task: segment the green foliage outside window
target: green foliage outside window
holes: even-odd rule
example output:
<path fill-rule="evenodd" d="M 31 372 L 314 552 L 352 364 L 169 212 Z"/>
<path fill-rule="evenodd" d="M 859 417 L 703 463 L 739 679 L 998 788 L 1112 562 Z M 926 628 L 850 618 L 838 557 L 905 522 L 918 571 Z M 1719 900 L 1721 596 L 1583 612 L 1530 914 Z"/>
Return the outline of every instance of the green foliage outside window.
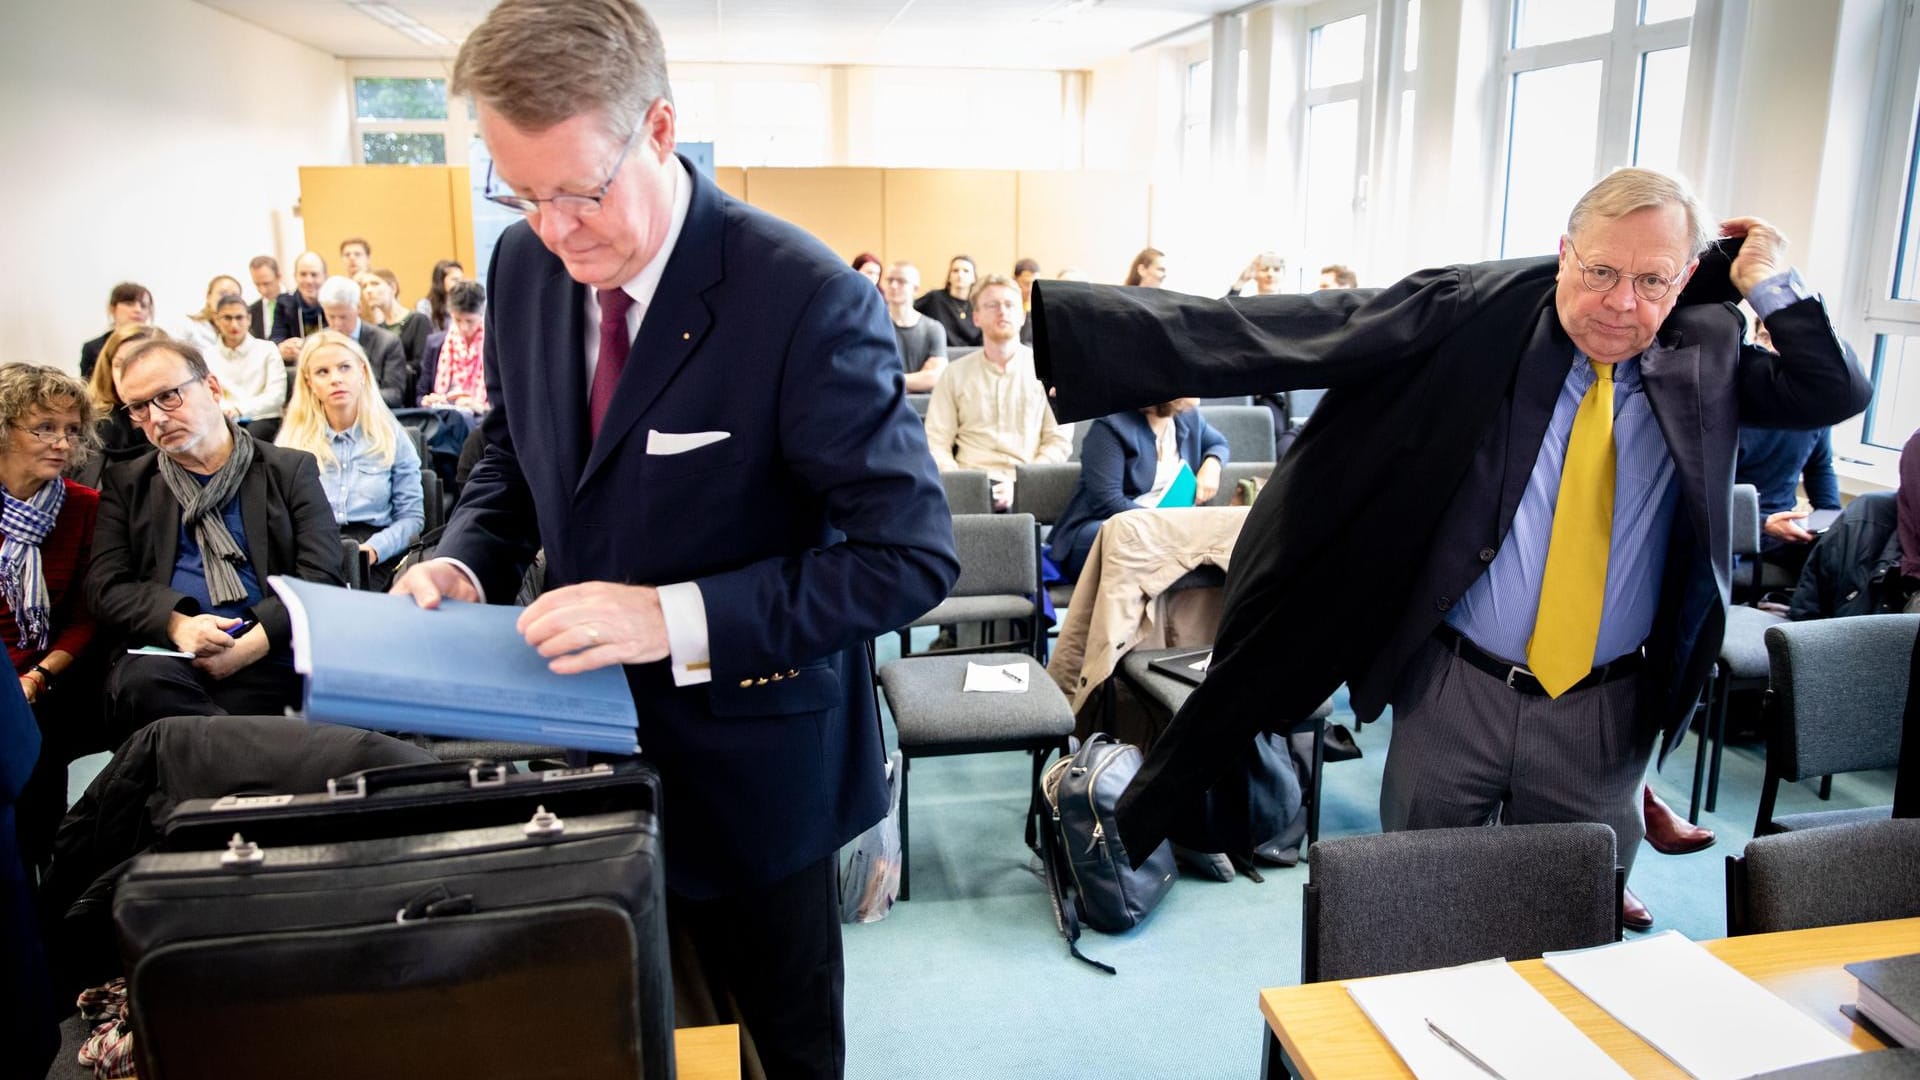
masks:
<path fill-rule="evenodd" d="M 442 120 L 448 117 L 446 80 L 438 78 L 383 77 L 379 78 L 354 78 L 356 116 L 362 120 Z"/>

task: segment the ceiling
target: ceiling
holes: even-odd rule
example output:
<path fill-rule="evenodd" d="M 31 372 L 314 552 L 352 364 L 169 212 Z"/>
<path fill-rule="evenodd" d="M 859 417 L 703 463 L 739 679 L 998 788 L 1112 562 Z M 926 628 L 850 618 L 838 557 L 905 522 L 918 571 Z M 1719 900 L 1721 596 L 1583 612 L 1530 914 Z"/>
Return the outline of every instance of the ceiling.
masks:
<path fill-rule="evenodd" d="M 644 4 L 659 24 L 671 61 L 1025 68 L 1083 68 L 1216 15 L 1248 6 L 1244 0 L 653 0 Z M 344 59 L 451 58 L 459 43 L 492 6 L 491 0 L 389 0 L 385 3 L 357 4 L 342 0 L 199 0 L 204 4 Z M 424 27 L 452 44 L 423 44 L 375 17 Z"/>

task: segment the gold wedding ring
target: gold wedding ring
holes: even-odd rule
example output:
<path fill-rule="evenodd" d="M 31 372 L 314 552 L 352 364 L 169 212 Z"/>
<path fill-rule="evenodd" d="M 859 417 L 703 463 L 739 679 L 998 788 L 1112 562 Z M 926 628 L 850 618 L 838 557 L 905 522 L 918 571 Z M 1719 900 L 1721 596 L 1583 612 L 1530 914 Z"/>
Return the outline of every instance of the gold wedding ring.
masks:
<path fill-rule="evenodd" d="M 601 635 L 595 626 L 587 623 L 583 628 L 591 644 L 596 646 L 601 643 Z"/>

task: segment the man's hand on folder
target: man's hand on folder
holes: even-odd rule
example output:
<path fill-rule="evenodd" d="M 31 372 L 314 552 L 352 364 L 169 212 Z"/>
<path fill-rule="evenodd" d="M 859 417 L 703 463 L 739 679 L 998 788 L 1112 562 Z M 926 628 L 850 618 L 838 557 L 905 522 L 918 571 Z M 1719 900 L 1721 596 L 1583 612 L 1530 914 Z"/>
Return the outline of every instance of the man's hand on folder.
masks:
<path fill-rule="evenodd" d="M 554 589 L 542 595 L 520 615 L 515 627 L 542 656 L 550 659 L 549 669 L 559 674 L 575 674 L 615 664 L 646 664 L 669 656 L 667 629 L 657 590 L 651 586 L 632 586 L 601 582 L 591 582 Z"/>
<path fill-rule="evenodd" d="M 454 562 L 436 559 L 416 564 L 400 576 L 390 588 L 390 593 L 411 596 L 422 609 L 436 609 L 443 598 L 476 603 L 482 599 L 470 578 Z"/>

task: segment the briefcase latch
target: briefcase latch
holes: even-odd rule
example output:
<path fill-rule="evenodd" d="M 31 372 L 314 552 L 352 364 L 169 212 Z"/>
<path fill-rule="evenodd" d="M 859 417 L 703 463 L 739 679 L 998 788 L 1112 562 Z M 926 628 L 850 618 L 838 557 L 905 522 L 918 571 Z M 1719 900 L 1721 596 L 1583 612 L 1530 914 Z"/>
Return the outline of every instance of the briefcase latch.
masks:
<path fill-rule="evenodd" d="M 543 805 L 537 807 L 529 822 L 522 829 L 528 837 L 556 836 L 563 835 L 566 827 L 563 819 L 547 810 Z"/>
<path fill-rule="evenodd" d="M 240 833 L 236 832 L 229 841 L 227 849 L 221 856 L 221 864 L 227 867 L 250 866 L 262 864 L 264 860 L 264 854 L 257 844 L 245 840 Z"/>

